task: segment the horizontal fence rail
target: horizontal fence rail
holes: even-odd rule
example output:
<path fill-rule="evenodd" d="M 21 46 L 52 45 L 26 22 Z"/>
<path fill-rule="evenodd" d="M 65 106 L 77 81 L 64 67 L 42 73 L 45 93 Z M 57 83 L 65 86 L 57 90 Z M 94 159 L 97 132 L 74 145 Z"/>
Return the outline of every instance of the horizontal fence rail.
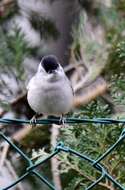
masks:
<path fill-rule="evenodd" d="M 125 187 L 124 187 L 109 174 L 105 168 L 100 162 L 107 156 L 121 143 L 122 143 L 125 138 L 125 130 L 124 128 L 116 142 L 105 152 L 97 159 L 96 160 L 92 159 L 84 154 L 80 153 L 75 150 L 70 148 L 70 147 L 65 146 L 63 142 L 59 142 L 51 154 L 50 154 L 45 158 L 40 160 L 35 163 L 33 163 L 31 159 L 19 148 L 2 132 L 0 132 L 0 137 L 6 141 L 16 152 L 18 152 L 21 157 L 27 162 L 27 166 L 23 175 L 21 175 L 18 179 L 8 186 L 3 188 L 0 187 L 0 190 L 7 190 L 13 187 L 27 177 L 27 176 L 32 175 L 36 176 L 38 178 L 51 189 L 54 190 L 58 190 L 47 178 L 35 170 L 38 166 L 43 164 L 61 152 L 64 152 L 71 155 L 75 156 L 84 161 L 85 160 L 96 170 L 100 173 L 100 177 L 97 179 L 88 187 L 84 190 L 89 190 L 94 188 L 100 182 L 105 178 L 106 178 L 113 183 L 115 187 L 121 189 L 121 190 L 125 190 Z M 64 123 L 73 124 L 83 124 L 92 123 L 99 124 L 125 124 L 125 120 L 119 120 L 104 118 L 85 119 L 71 118 L 67 118 Z M 15 125 L 30 124 L 30 120 L 12 119 L 0 119 L 0 123 L 3 124 Z M 37 119 L 36 124 L 61 124 L 59 119 L 41 119 L 43 120 L 38 120 Z"/>

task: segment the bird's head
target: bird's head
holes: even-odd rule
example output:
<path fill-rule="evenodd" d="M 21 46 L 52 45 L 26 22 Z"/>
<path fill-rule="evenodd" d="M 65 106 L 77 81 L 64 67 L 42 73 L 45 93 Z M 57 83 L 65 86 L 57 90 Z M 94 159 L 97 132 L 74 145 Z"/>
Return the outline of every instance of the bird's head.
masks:
<path fill-rule="evenodd" d="M 49 56 L 44 56 L 41 61 L 38 68 L 38 73 L 40 73 L 45 76 L 52 77 L 50 78 L 54 77 L 57 77 L 63 75 L 64 75 L 64 73 L 63 69 L 58 60 L 56 56 L 52 55 L 47 55 Z"/>

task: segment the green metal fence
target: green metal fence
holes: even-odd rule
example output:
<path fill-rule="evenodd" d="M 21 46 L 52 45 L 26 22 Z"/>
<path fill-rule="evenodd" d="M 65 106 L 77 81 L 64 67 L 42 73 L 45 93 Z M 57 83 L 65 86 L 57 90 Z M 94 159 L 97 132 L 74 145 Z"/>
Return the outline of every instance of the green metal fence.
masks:
<path fill-rule="evenodd" d="M 67 154 L 71 154 L 78 157 L 84 161 L 84 160 L 88 161 L 91 166 L 100 173 L 100 177 L 96 180 L 88 187 L 84 190 L 89 190 L 94 188 L 99 182 L 105 178 L 106 178 L 110 181 L 118 188 L 122 190 L 125 190 L 125 188 L 110 175 L 105 168 L 100 162 L 102 160 L 112 152 L 125 138 L 125 130 L 124 128 L 119 137 L 115 143 L 103 154 L 97 159 L 95 160 L 70 148 L 70 147 L 65 146 L 62 142 L 59 142 L 52 153 L 44 159 L 43 160 L 39 161 L 34 164 L 30 158 L 20 149 L 5 135 L 1 132 L 0 133 L 0 137 L 4 139 L 7 143 L 17 151 L 23 159 L 25 159 L 27 163 L 27 167 L 25 169 L 25 173 L 21 176 L 18 179 L 8 186 L 3 188 L 0 188 L 0 190 L 7 190 L 13 187 L 28 176 L 30 175 L 34 175 L 38 178 L 51 189 L 53 190 L 57 190 L 52 183 L 49 182 L 46 177 L 41 175 L 40 173 L 36 171 L 37 166 L 44 164 L 46 162 L 61 152 L 66 152 Z M 66 123 L 71 124 L 81 123 L 82 124 L 90 123 L 103 124 L 125 124 L 125 120 L 118 120 L 101 118 L 93 119 L 82 119 L 72 118 L 68 118 L 67 120 L 66 118 Z M 13 125 L 18 124 L 29 124 L 30 122 L 29 120 L 25 120 L 13 119 L 15 120 L 7 119 L 0 119 L 0 123 L 5 124 L 9 124 Z M 44 119 L 40 120 L 37 120 L 37 124 L 53 124 L 51 123 L 59 124 L 60 121 L 57 119 Z"/>

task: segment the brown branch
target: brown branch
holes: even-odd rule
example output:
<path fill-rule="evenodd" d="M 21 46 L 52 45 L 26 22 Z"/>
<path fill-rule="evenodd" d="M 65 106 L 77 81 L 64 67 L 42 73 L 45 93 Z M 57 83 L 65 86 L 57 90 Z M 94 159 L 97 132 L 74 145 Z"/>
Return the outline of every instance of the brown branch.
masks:
<path fill-rule="evenodd" d="M 4 0 L 0 3 L 0 7 L 7 7 L 11 5 L 11 4 L 15 4 L 16 1 L 12 0 Z"/>
<path fill-rule="evenodd" d="M 80 95 L 76 95 L 74 101 L 74 106 L 76 107 L 86 104 L 97 97 L 98 96 L 102 95 L 107 89 L 107 84 L 103 78 L 99 77 L 96 80 L 87 87 L 83 89 L 82 90 L 81 94 Z"/>
<path fill-rule="evenodd" d="M 52 172 L 53 179 L 56 189 L 61 190 L 62 190 L 61 182 L 60 177 L 59 171 L 58 169 L 59 165 L 59 161 L 58 161 L 57 157 L 53 157 L 51 160 L 51 164 Z M 52 125 L 51 134 L 51 146 L 55 147 L 57 143 L 57 139 L 59 135 L 59 126 L 54 124 Z"/>
<path fill-rule="evenodd" d="M 1 154 L 0 163 L 0 168 L 3 166 L 6 159 L 7 153 L 8 153 L 9 145 L 6 141 L 3 145 L 3 149 Z"/>
<path fill-rule="evenodd" d="M 70 64 L 66 66 L 65 66 L 64 70 L 66 73 L 72 70 L 73 69 L 75 69 L 79 67 L 80 66 L 84 67 L 83 66 L 83 63 L 81 62 L 76 63 L 78 64 L 74 63 L 76 64 Z"/>
<path fill-rule="evenodd" d="M 8 112 L 6 110 L 2 110 L 0 113 L 0 118 L 1 118 Z"/>
<path fill-rule="evenodd" d="M 10 103 L 11 106 L 13 106 L 17 104 L 18 104 L 18 102 L 25 98 L 26 94 L 27 93 L 22 93 L 24 94 L 19 95 L 11 102 Z"/>
<path fill-rule="evenodd" d="M 12 165 L 10 161 L 9 160 L 5 160 L 5 163 L 9 171 L 14 179 L 15 181 L 18 177 L 16 173 L 15 170 Z M 18 183 L 16 189 L 23 190 L 24 190 L 23 185 L 22 187 L 21 183 Z"/>
<path fill-rule="evenodd" d="M 30 127 L 26 127 L 26 126 L 20 130 L 12 135 L 11 139 L 17 141 L 18 142 L 22 139 L 29 133 L 32 128 Z M 0 165 L 0 169 L 3 165 L 5 160 L 6 160 L 7 152 L 8 154 L 9 144 L 5 142 L 5 144 L 4 142 L 2 146 L 3 146 L 2 154 L 1 152 Z"/>
<path fill-rule="evenodd" d="M 13 134 L 12 139 L 18 142 L 24 138 L 32 129 L 30 126 L 24 126 L 22 129 L 17 132 Z"/>

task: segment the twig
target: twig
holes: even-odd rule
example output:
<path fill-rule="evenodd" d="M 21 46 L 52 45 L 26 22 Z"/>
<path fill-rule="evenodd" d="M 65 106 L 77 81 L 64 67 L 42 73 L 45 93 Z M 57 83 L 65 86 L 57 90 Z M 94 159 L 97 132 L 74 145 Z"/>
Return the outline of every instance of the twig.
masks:
<path fill-rule="evenodd" d="M 51 164 L 53 179 L 56 189 L 61 190 L 62 190 L 61 182 L 59 173 L 58 169 L 59 165 L 59 161 L 58 161 L 57 157 L 53 157 L 51 160 Z M 51 144 L 54 148 L 55 147 L 57 143 L 57 139 L 59 135 L 59 126 L 54 124 L 52 125 L 51 134 Z"/>
<path fill-rule="evenodd" d="M 6 86 L 5 87 L 11 95 L 13 95 L 13 91 L 11 90 L 9 86 L 4 80 L 1 75 L 0 78 L 2 85 Z"/>
<path fill-rule="evenodd" d="M 10 105 L 13 106 L 15 105 L 20 101 L 26 97 L 26 93 L 22 93 L 21 95 L 17 96 L 17 98 L 10 102 Z"/>
<path fill-rule="evenodd" d="M 3 166 L 6 159 L 7 153 L 9 148 L 9 144 L 5 142 L 4 141 L 3 149 L 1 154 L 0 163 L 0 168 Z"/>
<path fill-rule="evenodd" d="M 94 80 L 92 78 L 90 82 L 90 73 L 88 73 L 84 76 L 82 76 L 80 81 L 78 82 L 77 83 L 74 87 L 74 91 L 76 92 L 80 90 L 81 89 L 86 86 Z"/>
<path fill-rule="evenodd" d="M 8 112 L 4 110 L 3 109 L 0 113 L 0 117 L 1 119 L 4 115 L 5 114 Z"/>
<path fill-rule="evenodd" d="M 104 79 L 103 79 L 100 77 L 98 78 L 90 85 L 82 90 L 81 94 L 76 96 L 74 100 L 74 106 L 77 107 L 81 105 L 87 104 L 89 102 L 94 99 L 98 96 L 103 94 L 107 89 L 107 84 Z"/>
<path fill-rule="evenodd" d="M 10 5 L 15 3 L 15 1 L 13 0 L 3 0 L 0 5 L 0 7 L 6 6 L 6 7 Z"/>
<path fill-rule="evenodd" d="M 32 128 L 30 127 L 23 126 L 25 127 L 23 128 L 17 132 L 13 134 L 12 139 L 18 142 L 22 139 L 30 132 Z"/>
<path fill-rule="evenodd" d="M 24 127 L 24 128 L 13 134 L 14 135 L 10 138 L 18 142 L 28 134 L 31 129 L 31 127 Z M 3 142 L 3 146 L 2 144 L 3 148 L 0 160 L 0 168 L 4 165 L 4 161 L 6 160 L 7 153 L 9 148 L 9 144 L 5 142 L 4 144 Z"/>
<path fill-rule="evenodd" d="M 5 160 L 5 163 L 9 171 L 14 179 L 16 180 L 18 177 L 15 171 L 15 170 L 12 165 L 10 161 L 9 160 Z M 22 187 L 21 183 L 18 183 L 16 188 L 18 188 L 20 190 L 24 190 L 23 185 Z"/>
<path fill-rule="evenodd" d="M 66 66 L 65 65 L 64 71 L 67 72 L 71 71 L 72 69 L 76 69 L 77 67 L 82 66 L 83 68 L 83 66 L 82 62 L 78 62 L 77 64 L 70 64 Z"/>

